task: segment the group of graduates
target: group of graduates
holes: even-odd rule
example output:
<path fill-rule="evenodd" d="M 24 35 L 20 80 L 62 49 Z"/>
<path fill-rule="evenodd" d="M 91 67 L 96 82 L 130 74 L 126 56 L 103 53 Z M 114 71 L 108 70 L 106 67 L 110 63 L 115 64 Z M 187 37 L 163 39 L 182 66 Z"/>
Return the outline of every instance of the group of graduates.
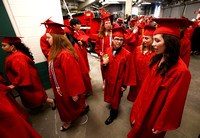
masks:
<path fill-rule="evenodd" d="M 166 131 L 177 129 L 180 125 L 182 115 L 191 77 L 188 67 L 190 58 L 191 44 L 188 37 L 192 35 L 189 27 L 192 23 L 186 18 L 153 18 L 146 22 L 141 24 L 137 19 L 131 19 L 127 30 L 116 23 L 111 24 L 110 17 L 112 15 L 104 14 L 102 16 L 98 39 L 96 41 L 95 51 L 100 57 L 100 62 L 104 94 L 104 101 L 111 105 L 110 116 L 106 119 L 105 124 L 108 125 L 117 117 L 121 98 L 128 85 L 130 89 L 127 99 L 134 102 L 130 116 L 130 123 L 132 127 L 127 136 L 130 138 L 159 137 L 164 137 Z M 41 37 L 40 42 L 41 48 L 43 53 L 47 59 L 50 79 L 55 99 L 50 99 L 45 92 L 34 64 L 34 59 L 29 49 L 21 41 L 20 37 L 3 36 L 2 45 L 2 49 L 7 53 L 12 53 L 6 57 L 5 66 L 6 74 L 12 85 L 7 84 L 3 77 L 0 78 L 0 91 L 1 97 L 0 119 L 4 121 L 0 125 L 0 137 L 41 137 L 26 121 L 28 116 L 24 110 L 18 104 L 13 97 L 11 93 L 12 89 L 16 89 L 24 106 L 31 109 L 37 109 L 45 102 L 50 103 L 53 110 L 57 109 L 63 124 L 60 128 L 60 131 L 66 131 L 79 116 L 86 114 L 90 110 L 89 105 L 85 102 L 85 97 L 91 95 L 92 91 L 91 79 L 89 74 L 90 68 L 87 55 L 87 49 L 88 37 L 84 31 L 80 30 L 81 24 L 79 19 L 70 19 L 70 26 L 57 23 L 49 19 L 41 24 L 44 24 L 46 28 L 46 33 Z M 151 25 L 152 21 L 156 22 L 156 26 Z M 187 29 L 187 32 L 182 31 Z"/>

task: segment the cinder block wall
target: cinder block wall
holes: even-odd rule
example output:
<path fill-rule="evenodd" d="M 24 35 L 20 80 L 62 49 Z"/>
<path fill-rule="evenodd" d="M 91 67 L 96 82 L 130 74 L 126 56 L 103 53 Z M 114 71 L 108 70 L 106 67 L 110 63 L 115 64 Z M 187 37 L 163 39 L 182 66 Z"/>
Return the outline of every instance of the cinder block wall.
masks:
<path fill-rule="evenodd" d="M 41 79 L 43 83 L 43 85 L 46 89 L 51 87 L 49 80 L 48 73 L 48 71 L 46 59 L 43 54 L 40 47 L 40 38 L 45 32 L 46 28 L 42 25 L 40 24 L 50 17 L 52 17 L 51 20 L 52 20 L 59 23 L 63 23 L 63 18 L 61 8 L 60 0 L 3 0 L 3 3 L 11 23 L 16 36 L 23 36 L 22 41 L 26 46 L 30 48 L 30 49 L 33 54 L 38 71 Z M 7 34 L 3 34 L 5 33 L 1 32 L 2 35 L 9 35 Z"/>

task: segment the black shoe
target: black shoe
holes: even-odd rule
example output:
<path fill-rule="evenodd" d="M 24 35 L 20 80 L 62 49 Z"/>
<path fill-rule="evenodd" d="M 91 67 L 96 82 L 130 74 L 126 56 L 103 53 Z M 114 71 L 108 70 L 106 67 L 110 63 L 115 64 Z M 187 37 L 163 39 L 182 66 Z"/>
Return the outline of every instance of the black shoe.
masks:
<path fill-rule="evenodd" d="M 112 123 L 114 119 L 109 116 L 105 122 L 106 125 L 108 125 Z"/>
<path fill-rule="evenodd" d="M 87 107 L 84 107 L 83 112 L 82 110 L 81 115 L 87 114 L 90 109 L 89 105 L 85 106 Z"/>
<path fill-rule="evenodd" d="M 52 110 L 55 110 L 56 108 L 56 101 L 57 100 L 53 99 L 55 105 L 54 106 L 53 108 L 52 106 Z"/>

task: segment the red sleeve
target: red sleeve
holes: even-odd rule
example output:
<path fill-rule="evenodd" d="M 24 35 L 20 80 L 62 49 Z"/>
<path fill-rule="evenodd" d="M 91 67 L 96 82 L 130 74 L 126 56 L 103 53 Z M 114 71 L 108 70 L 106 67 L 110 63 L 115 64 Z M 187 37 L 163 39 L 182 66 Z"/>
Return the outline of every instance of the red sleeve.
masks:
<path fill-rule="evenodd" d="M 132 43 L 137 41 L 136 37 L 138 34 L 139 33 L 135 33 L 135 34 L 129 31 L 131 33 L 124 34 L 125 38 L 125 42 L 128 43 Z"/>
<path fill-rule="evenodd" d="M 95 51 L 99 56 L 100 54 L 101 50 L 102 52 L 102 46 L 101 48 L 100 41 L 102 39 L 99 38 L 96 40 Z"/>
<path fill-rule="evenodd" d="M 189 66 L 191 51 L 191 44 L 190 40 L 186 39 L 185 41 L 181 42 L 181 46 L 180 55 L 181 59 L 183 60 L 187 67 Z"/>
<path fill-rule="evenodd" d="M 46 58 L 48 58 L 48 55 L 50 50 L 50 46 L 48 42 L 47 43 L 47 39 L 46 34 L 44 35 L 40 38 L 40 45 L 43 53 Z"/>
<path fill-rule="evenodd" d="M 78 63 L 75 58 L 72 54 L 64 53 L 61 57 L 61 67 L 63 72 L 65 76 L 65 83 L 68 89 L 70 97 L 74 96 L 79 95 L 84 93 L 85 89 L 84 83 L 82 77 L 82 76 L 79 65 L 78 64 Z"/>
<path fill-rule="evenodd" d="M 32 83 L 30 73 L 32 72 L 29 72 L 29 66 L 25 58 L 26 57 L 20 56 L 15 57 L 15 60 L 10 63 L 11 65 L 10 67 L 12 71 L 11 71 L 13 75 L 13 79 L 10 79 L 15 81 L 10 82 L 13 84 L 11 85 L 17 86 L 15 87 L 22 86 L 31 85 Z"/>
<path fill-rule="evenodd" d="M 136 74 L 134 65 L 131 63 L 133 63 L 132 59 L 133 61 L 132 55 L 133 54 L 129 53 L 127 59 L 125 71 L 123 85 L 126 86 L 136 86 L 137 81 L 136 80 Z"/>
<path fill-rule="evenodd" d="M 181 120 L 185 102 L 189 86 L 191 78 L 191 75 L 189 71 L 187 69 L 186 71 L 182 71 L 179 73 L 177 75 L 174 79 L 171 80 L 174 82 L 168 82 L 171 83 L 166 85 L 170 87 L 167 88 L 168 93 L 165 103 L 160 113 L 155 122 L 154 127 L 155 130 L 163 131 L 167 131 L 177 129 L 180 125 Z M 163 92 L 161 91 L 160 91 L 161 93 Z"/>

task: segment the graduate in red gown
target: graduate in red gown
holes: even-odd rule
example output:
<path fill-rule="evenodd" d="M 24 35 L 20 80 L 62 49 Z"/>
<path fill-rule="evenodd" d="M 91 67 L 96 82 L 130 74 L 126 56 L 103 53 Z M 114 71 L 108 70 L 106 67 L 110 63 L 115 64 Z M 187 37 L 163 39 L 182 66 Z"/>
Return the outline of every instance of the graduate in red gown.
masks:
<path fill-rule="evenodd" d="M 78 55 L 79 59 L 78 61 L 82 74 L 83 79 L 85 86 L 86 90 L 85 92 L 85 96 L 88 96 L 92 94 L 92 86 L 90 77 L 89 72 L 89 70 L 85 62 L 81 46 L 78 44 L 78 40 L 74 37 L 73 38 L 74 30 L 72 27 L 68 26 L 67 25 L 64 29 L 65 33 L 66 31 L 66 36 L 67 36 L 69 40 L 72 44 L 74 46 L 75 50 Z"/>
<path fill-rule="evenodd" d="M 11 53 L 10 55 L 6 57 L 5 66 L 6 74 L 8 78 L 11 83 L 12 84 L 8 86 L 12 89 L 14 89 L 15 88 L 19 94 L 23 105 L 28 108 L 35 108 L 39 107 L 45 102 L 51 103 L 53 108 L 55 107 L 55 103 L 54 103 L 53 99 L 48 98 L 44 88 L 38 74 L 37 69 L 35 65 L 33 60 L 34 60 L 32 55 L 28 48 L 22 43 L 21 44 L 21 40 L 19 37 L 11 36 L 5 36 L 2 40 L 1 42 L 3 51 L 7 53 Z"/>
<path fill-rule="evenodd" d="M 126 89 L 126 86 L 129 85 L 128 79 L 130 68 L 130 66 L 132 55 L 130 52 L 123 47 L 124 35 L 124 33 L 127 33 L 125 29 L 117 25 L 112 29 L 113 33 L 112 35 L 113 37 L 113 47 L 109 48 L 105 53 L 103 57 L 103 62 L 102 67 L 103 65 L 103 71 L 105 74 L 105 82 L 104 97 L 104 101 L 111 104 L 110 116 L 109 116 L 105 122 L 106 126 L 113 122 L 113 120 L 117 117 L 120 101 L 123 93 Z"/>
<path fill-rule="evenodd" d="M 150 67 L 150 71 L 143 83 L 139 93 L 133 105 L 130 117 L 130 122 L 132 126 L 131 130 L 128 134 L 128 138 L 163 138 L 166 132 L 167 131 L 177 129 L 180 125 L 185 102 L 191 78 L 191 75 L 187 67 L 184 63 L 179 56 L 180 50 L 180 28 L 178 23 L 176 23 L 176 20 L 170 19 L 162 19 L 154 19 L 159 25 L 155 31 L 153 38 L 154 40 L 152 44 L 155 50 L 156 54 L 153 58 L 149 66 Z"/>
<path fill-rule="evenodd" d="M 134 102 L 140 89 L 143 82 L 145 78 L 148 74 L 150 70 L 149 69 L 149 64 L 151 59 L 154 55 L 155 53 L 152 45 L 153 41 L 153 33 L 155 29 L 155 27 L 154 26 L 146 25 L 144 28 L 143 43 L 142 45 L 137 47 L 133 54 L 133 57 L 132 64 L 134 64 L 134 67 L 136 72 L 137 86 L 131 86 L 129 92 L 127 99 L 133 102 Z"/>
<path fill-rule="evenodd" d="M 1 75 L 1 70 L 0 72 L 0 92 L 4 95 L 6 96 L 9 101 L 13 106 L 13 107 L 20 116 L 21 116 L 26 120 L 28 119 L 28 115 L 24 109 L 19 105 L 15 99 L 13 94 L 11 92 L 12 90 L 9 86 L 7 82 Z"/>
<path fill-rule="evenodd" d="M 40 39 L 40 46 L 43 53 L 46 58 L 48 58 L 50 50 L 50 44 L 48 43 L 46 34 L 44 34 Z M 49 19 L 52 17 L 49 18 L 45 21 L 42 23 L 41 24 L 49 23 L 53 23 L 53 21 Z"/>
<path fill-rule="evenodd" d="M 126 30 L 128 33 L 125 34 L 125 46 L 124 46 L 129 52 L 133 53 L 137 46 L 141 45 L 142 43 L 142 38 L 141 34 L 139 34 L 137 23 L 137 20 L 136 19 L 132 19 L 129 24 L 129 29 Z"/>
<path fill-rule="evenodd" d="M 0 126 L 0 137 L 3 138 L 41 138 L 41 136 L 28 124 L 25 120 L 16 110 L 16 109 L 7 97 L 6 95 L 5 97 L 4 90 L 3 92 L 1 88 L 0 90 Z"/>
<path fill-rule="evenodd" d="M 100 61 L 101 71 L 103 82 L 104 84 L 105 77 L 105 74 L 103 73 L 103 69 L 101 65 L 102 65 L 103 58 L 102 55 L 104 55 L 106 50 L 111 47 L 112 47 L 112 32 L 111 30 L 112 26 L 110 18 L 111 15 L 102 14 L 101 23 L 99 34 L 99 36 L 97 40 L 96 39 L 95 51 L 101 59 Z M 103 83 L 103 88 L 104 90 L 104 85 Z"/>
<path fill-rule="evenodd" d="M 70 127 L 72 122 L 76 120 L 81 114 L 84 110 L 89 110 L 89 106 L 87 105 L 86 105 L 84 96 L 85 88 L 80 67 L 78 63 L 78 56 L 74 48 L 66 36 L 64 30 L 60 27 L 64 27 L 64 25 L 56 23 L 52 23 L 47 25 L 46 33 L 48 42 L 51 46 L 50 55 L 48 59 L 49 67 L 49 73 L 52 86 L 54 94 L 56 101 L 56 105 L 61 119 L 63 123 L 62 127 L 60 128 L 61 132 L 66 130 Z"/>
<path fill-rule="evenodd" d="M 76 18 L 72 19 L 71 18 L 70 23 L 71 26 L 74 30 L 74 36 L 78 41 L 79 45 L 81 46 L 81 50 L 86 64 L 88 68 L 89 71 L 90 69 L 87 53 L 87 49 L 86 49 L 88 46 L 88 40 L 89 36 L 87 36 L 83 30 L 80 30 L 81 24 L 80 20 L 78 19 L 74 19 Z"/>

